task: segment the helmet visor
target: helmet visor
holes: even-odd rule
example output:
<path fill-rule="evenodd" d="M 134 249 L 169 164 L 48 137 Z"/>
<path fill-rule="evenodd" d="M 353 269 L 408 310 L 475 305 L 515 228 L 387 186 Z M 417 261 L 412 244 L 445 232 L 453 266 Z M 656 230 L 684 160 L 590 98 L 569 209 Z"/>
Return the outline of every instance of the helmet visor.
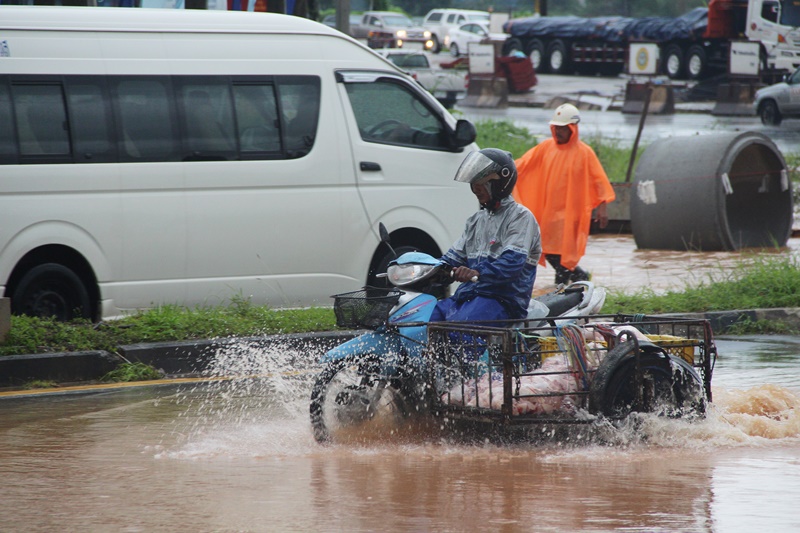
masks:
<path fill-rule="evenodd" d="M 487 183 L 494 175 L 498 175 L 503 167 L 478 151 L 470 153 L 464 160 L 458 170 L 454 179 L 460 182 L 479 185 Z"/>

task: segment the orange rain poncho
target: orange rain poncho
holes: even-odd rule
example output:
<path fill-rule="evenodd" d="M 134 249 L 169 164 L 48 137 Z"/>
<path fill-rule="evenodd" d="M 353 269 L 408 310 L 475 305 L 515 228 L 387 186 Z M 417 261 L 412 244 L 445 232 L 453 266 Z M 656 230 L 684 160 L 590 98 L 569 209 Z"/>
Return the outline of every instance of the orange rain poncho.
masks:
<path fill-rule="evenodd" d="M 540 226 L 542 242 L 542 254 L 539 263 L 544 265 L 545 254 L 561 255 L 561 265 L 573 271 L 585 252 L 591 221 L 592 210 L 602 203 L 613 202 L 615 194 L 605 172 L 592 148 L 579 140 L 577 124 L 568 124 L 573 134 L 566 144 L 558 145 L 553 137 L 544 141 L 532 148 L 516 161 L 518 179 L 513 194 L 514 198 L 533 212 Z"/>

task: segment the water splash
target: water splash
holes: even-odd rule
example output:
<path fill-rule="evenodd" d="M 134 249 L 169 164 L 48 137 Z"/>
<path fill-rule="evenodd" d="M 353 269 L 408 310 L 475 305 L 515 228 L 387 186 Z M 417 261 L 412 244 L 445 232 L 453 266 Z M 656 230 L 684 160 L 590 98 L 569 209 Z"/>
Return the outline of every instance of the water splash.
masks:
<path fill-rule="evenodd" d="M 673 419 L 646 415 L 632 417 L 626 423 L 614 425 L 602 423 L 570 428 L 534 427 L 523 441 L 492 443 L 479 437 L 466 439 L 464 434 L 439 421 L 415 420 L 396 426 L 375 424 L 367 431 L 354 431 L 333 446 L 321 447 L 314 442 L 309 422 L 308 405 L 311 387 L 319 371 L 317 347 L 275 343 L 265 347 L 262 343 L 243 341 L 226 345 L 215 353 L 205 374 L 210 381 L 183 394 L 180 400 L 184 407 L 181 428 L 174 430 L 183 435 L 176 447 L 158 455 L 176 458 L 292 456 L 369 449 L 388 451 L 405 446 L 451 450 L 471 451 L 488 446 L 503 446 L 507 451 L 529 449 L 548 449 L 554 452 L 577 453 L 595 446 L 623 450 L 642 447 L 707 449 L 719 446 L 762 446 L 800 439 L 800 396 L 788 388 L 766 384 L 743 390 L 714 389 L 714 403 L 710 404 L 705 418 L 696 420 Z"/>
<path fill-rule="evenodd" d="M 213 355 L 204 374 L 208 381 L 186 392 L 183 399 L 185 407 L 182 417 L 188 426 L 178 449 L 166 452 L 166 456 L 177 458 L 192 458 L 226 456 L 257 457 L 267 455 L 292 455 L 308 453 L 313 447 L 308 414 L 308 403 L 311 386 L 318 370 L 319 349 L 312 345 L 274 342 L 267 345 L 257 341 L 242 341 L 225 345 Z"/>

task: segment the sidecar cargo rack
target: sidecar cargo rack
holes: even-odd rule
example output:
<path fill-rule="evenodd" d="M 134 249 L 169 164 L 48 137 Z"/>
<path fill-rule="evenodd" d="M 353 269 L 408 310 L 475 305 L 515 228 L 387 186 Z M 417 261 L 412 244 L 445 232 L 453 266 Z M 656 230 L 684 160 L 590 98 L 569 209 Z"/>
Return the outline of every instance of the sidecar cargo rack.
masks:
<path fill-rule="evenodd" d="M 707 402 L 711 401 L 711 380 L 716 354 L 710 322 L 703 319 L 618 314 L 583 316 L 570 320 L 559 316 L 559 324 L 541 326 L 541 321 L 521 322 L 498 321 L 477 325 L 469 323 L 437 322 L 428 324 L 427 358 L 434 410 L 451 419 L 509 425 L 532 424 L 576 424 L 595 422 L 598 416 L 589 412 L 589 397 L 593 379 L 600 363 L 608 352 L 619 343 L 635 338 L 638 369 L 639 347 L 653 345 L 691 365 L 702 381 Z"/>

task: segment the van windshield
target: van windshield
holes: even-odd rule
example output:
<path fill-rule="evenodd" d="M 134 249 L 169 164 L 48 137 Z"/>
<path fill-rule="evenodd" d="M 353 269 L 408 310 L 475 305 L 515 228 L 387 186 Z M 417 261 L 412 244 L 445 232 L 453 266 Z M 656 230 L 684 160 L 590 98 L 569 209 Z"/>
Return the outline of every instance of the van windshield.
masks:
<path fill-rule="evenodd" d="M 347 83 L 346 88 L 362 139 L 368 142 L 403 145 L 419 148 L 447 149 L 447 129 L 441 120 L 417 95 L 410 91 L 403 85 L 387 78 L 369 82 Z"/>

